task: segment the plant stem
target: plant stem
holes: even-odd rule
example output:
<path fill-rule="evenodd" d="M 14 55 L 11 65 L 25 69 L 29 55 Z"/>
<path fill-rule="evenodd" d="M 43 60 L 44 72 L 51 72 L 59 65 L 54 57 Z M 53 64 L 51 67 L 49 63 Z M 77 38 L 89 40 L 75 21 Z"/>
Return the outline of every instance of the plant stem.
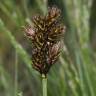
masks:
<path fill-rule="evenodd" d="M 17 51 L 15 51 L 15 73 L 14 86 L 14 96 L 18 96 L 17 95 L 18 91 L 17 93 L 18 89 L 18 58 Z"/>
<path fill-rule="evenodd" d="M 43 96 L 47 96 L 47 78 L 44 73 L 43 75 L 42 73 L 42 86 Z"/>

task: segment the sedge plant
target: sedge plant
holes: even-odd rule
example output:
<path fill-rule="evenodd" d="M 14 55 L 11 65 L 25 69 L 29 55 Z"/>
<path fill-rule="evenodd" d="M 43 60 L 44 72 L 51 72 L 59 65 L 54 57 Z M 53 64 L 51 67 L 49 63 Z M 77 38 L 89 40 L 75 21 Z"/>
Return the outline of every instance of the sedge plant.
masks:
<path fill-rule="evenodd" d="M 62 42 L 62 37 L 65 35 L 63 35 L 65 32 L 65 27 L 64 25 L 60 23 L 60 15 L 61 11 L 55 6 L 50 8 L 49 7 L 47 14 L 43 16 L 39 15 L 34 16 L 32 19 L 32 21 L 33 25 L 31 25 L 27 24 L 24 28 L 25 34 L 29 39 L 32 43 L 31 42 L 32 46 L 32 56 L 33 68 L 38 71 L 41 75 L 42 79 L 42 84 L 43 96 L 47 96 L 47 75 L 52 65 L 55 64 L 55 63 L 58 59 L 60 53 Z"/>

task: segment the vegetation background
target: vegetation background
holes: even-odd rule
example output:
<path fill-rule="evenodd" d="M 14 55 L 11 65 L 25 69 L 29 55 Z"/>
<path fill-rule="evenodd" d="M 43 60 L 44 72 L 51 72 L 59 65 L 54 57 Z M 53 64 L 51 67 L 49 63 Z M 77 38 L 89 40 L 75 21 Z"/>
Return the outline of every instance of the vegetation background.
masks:
<path fill-rule="evenodd" d="M 64 38 L 64 45 L 61 56 L 60 57 L 59 62 L 52 67 L 48 75 L 48 96 L 96 96 L 96 0 L 42 0 L 0 0 L 0 96 L 42 96 L 41 79 L 40 74 L 33 69 L 32 68 L 31 63 L 32 65 L 31 56 L 31 45 L 30 47 L 28 41 L 24 36 L 24 34 L 20 28 L 26 24 L 26 22 L 31 24 L 31 20 L 32 16 L 38 13 L 39 13 L 43 14 L 46 10 L 47 6 L 51 6 L 55 5 L 62 10 L 62 17 L 61 21 L 65 24 L 66 28 L 66 32 Z"/>

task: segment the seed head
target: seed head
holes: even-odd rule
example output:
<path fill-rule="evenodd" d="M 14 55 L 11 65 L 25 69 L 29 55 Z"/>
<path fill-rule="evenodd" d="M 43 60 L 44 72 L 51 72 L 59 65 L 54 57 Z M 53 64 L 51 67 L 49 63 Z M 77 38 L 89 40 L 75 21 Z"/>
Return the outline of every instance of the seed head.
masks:
<path fill-rule="evenodd" d="M 27 37 L 31 39 L 32 43 L 32 56 L 33 68 L 40 72 L 41 74 L 45 74 L 45 76 L 48 72 L 51 66 L 57 61 L 60 51 L 61 47 L 61 43 L 63 35 L 65 32 L 65 26 L 64 26 L 59 22 L 60 20 L 59 21 L 61 11 L 56 7 L 52 7 L 51 9 L 50 7 L 46 16 L 37 15 L 39 16 L 34 16 L 32 20 L 33 22 L 33 26 L 31 26 L 29 25 L 24 28 L 25 29 L 25 33 Z"/>

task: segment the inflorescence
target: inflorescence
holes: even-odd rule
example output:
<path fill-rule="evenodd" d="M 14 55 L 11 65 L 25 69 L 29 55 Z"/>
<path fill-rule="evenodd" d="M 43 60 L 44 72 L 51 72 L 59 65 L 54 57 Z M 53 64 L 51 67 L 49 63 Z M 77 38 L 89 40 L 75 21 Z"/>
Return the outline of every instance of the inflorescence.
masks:
<path fill-rule="evenodd" d="M 65 32 L 65 27 L 64 25 L 60 23 L 60 15 L 61 11 L 56 7 L 51 7 L 53 8 L 49 8 L 47 15 L 45 16 L 38 15 L 33 17 L 32 21 L 33 23 L 33 27 L 32 25 L 28 25 L 24 27 L 25 33 L 28 38 L 29 38 L 32 43 L 32 56 L 33 68 L 40 72 L 41 74 L 45 74 L 45 76 L 48 72 L 50 68 L 57 60 L 60 52 L 62 39 L 61 38 L 65 35 L 63 35 Z"/>

